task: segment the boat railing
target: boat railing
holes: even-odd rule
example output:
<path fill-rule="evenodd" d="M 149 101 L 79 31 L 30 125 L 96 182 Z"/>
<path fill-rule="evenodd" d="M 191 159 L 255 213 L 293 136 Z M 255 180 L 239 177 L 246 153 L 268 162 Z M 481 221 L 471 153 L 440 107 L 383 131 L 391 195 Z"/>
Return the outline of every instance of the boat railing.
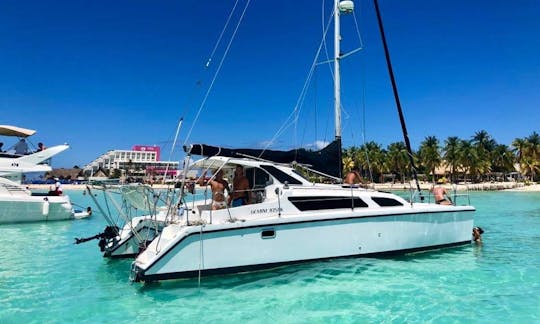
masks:
<path fill-rule="evenodd" d="M 424 190 L 420 192 L 411 184 L 408 193 L 408 200 L 411 204 L 416 203 L 436 203 L 435 198 L 431 190 Z M 471 204 L 470 199 L 470 194 L 469 189 L 470 188 L 466 187 L 462 190 L 458 190 L 456 185 L 453 185 L 449 191 L 447 196 L 452 200 L 452 204 L 456 206 L 463 206 Z"/>

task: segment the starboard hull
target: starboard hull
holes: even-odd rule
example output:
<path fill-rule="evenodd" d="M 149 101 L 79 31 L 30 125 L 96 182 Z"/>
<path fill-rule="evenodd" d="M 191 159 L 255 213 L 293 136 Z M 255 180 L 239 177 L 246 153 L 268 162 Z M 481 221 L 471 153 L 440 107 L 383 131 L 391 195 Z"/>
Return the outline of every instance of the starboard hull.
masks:
<path fill-rule="evenodd" d="M 470 242 L 473 223 L 474 208 L 451 211 L 411 213 L 387 215 L 366 215 L 341 218 L 317 219 L 313 220 L 300 218 L 290 222 L 270 221 L 266 223 L 246 225 L 215 226 L 209 225 L 177 231 L 173 229 L 177 236 L 168 243 L 160 247 L 153 243 L 133 264 L 131 277 L 135 281 L 152 281 L 224 273 L 237 272 L 269 268 L 291 263 L 341 257 L 363 256 L 431 249 L 441 247 L 462 244 Z M 162 234 L 166 242 L 168 227 Z"/>

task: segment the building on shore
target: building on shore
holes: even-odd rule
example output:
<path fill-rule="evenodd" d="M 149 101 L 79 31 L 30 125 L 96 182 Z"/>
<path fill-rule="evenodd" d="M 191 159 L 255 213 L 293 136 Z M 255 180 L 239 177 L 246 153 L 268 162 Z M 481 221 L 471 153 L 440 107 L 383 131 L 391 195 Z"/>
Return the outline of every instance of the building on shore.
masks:
<path fill-rule="evenodd" d="M 160 156 L 160 147 L 156 146 L 134 145 L 131 150 L 111 150 L 105 153 L 86 165 L 83 169 L 84 174 L 91 180 L 99 170 L 105 170 L 108 174 L 110 178 L 118 178 L 122 179 L 149 182 L 166 179 L 171 179 L 178 176 L 179 161 L 161 161 Z"/>

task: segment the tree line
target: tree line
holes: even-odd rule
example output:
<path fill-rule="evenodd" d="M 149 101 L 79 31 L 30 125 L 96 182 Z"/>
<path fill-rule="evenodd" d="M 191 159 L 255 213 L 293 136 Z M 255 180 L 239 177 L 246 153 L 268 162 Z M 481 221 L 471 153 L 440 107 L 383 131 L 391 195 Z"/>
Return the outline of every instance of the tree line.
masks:
<path fill-rule="evenodd" d="M 510 146 L 497 143 L 493 137 L 484 130 L 476 132 L 470 139 L 464 139 L 454 136 L 449 137 L 443 141 L 434 136 L 427 136 L 421 143 L 417 151 L 413 151 L 412 155 L 418 174 L 425 174 L 431 181 L 435 181 L 437 169 L 443 168 L 445 177 L 449 177 L 453 183 L 459 180 L 477 182 L 488 180 L 496 173 L 507 174 L 518 171 L 527 180 L 536 181 L 540 172 L 540 135 L 535 131 L 527 137 L 515 139 Z M 358 147 L 354 146 L 348 148 L 343 151 L 343 166 L 344 172 L 348 172 L 355 166 L 361 169 L 364 177 L 377 182 L 383 182 L 386 175 L 392 175 L 402 182 L 410 178 L 412 168 L 406 147 L 402 141 L 389 144 L 386 148 L 372 140 Z"/>

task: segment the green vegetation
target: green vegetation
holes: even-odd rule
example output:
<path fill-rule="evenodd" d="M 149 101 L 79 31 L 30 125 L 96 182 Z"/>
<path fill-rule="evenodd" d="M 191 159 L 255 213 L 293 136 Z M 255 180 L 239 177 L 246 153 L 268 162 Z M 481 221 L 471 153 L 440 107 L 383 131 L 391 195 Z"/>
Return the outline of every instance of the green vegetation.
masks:
<path fill-rule="evenodd" d="M 418 151 L 412 153 L 419 174 L 423 174 L 425 179 L 432 181 L 437 177 L 448 177 L 452 182 L 463 181 L 477 182 L 493 180 L 506 180 L 506 176 L 513 174 L 518 175 L 525 181 L 537 181 L 540 174 L 540 136 L 536 131 L 526 138 L 516 138 L 510 146 L 498 143 L 484 130 L 476 132 L 468 141 L 454 136 L 450 137 L 442 142 L 434 136 L 427 136 L 420 145 Z M 378 182 L 384 181 L 385 175 L 392 175 L 402 183 L 410 178 L 411 171 L 410 163 L 405 146 L 403 142 L 390 143 L 386 149 L 373 141 L 364 144 L 359 147 L 349 147 L 343 151 L 343 161 L 344 173 L 348 172 L 355 166 L 360 167 L 363 171 L 364 176 Z"/>

